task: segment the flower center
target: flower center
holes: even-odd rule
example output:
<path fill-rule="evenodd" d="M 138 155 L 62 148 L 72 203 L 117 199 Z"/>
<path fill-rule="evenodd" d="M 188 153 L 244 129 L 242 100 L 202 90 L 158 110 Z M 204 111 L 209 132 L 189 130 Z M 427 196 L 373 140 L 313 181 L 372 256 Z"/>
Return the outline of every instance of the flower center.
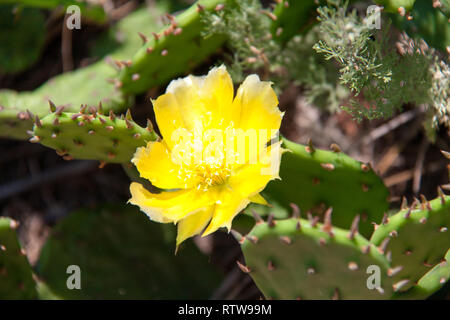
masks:
<path fill-rule="evenodd" d="M 231 166 L 226 164 L 218 158 L 210 158 L 200 162 L 190 165 L 181 165 L 178 173 L 180 178 L 181 178 L 186 182 L 186 186 L 188 185 L 188 181 L 193 181 L 197 188 L 197 189 L 206 191 L 208 188 L 224 184 L 228 178 L 231 174 Z"/>
<path fill-rule="evenodd" d="M 186 187 L 193 184 L 200 190 L 206 190 L 211 187 L 217 186 L 225 183 L 228 178 L 231 174 L 232 168 L 232 164 L 226 163 L 226 157 L 223 146 L 217 146 L 213 149 L 203 148 L 196 149 L 200 152 L 195 153 L 193 145 L 189 143 L 188 145 L 180 148 L 182 157 L 185 161 L 178 162 L 179 166 L 178 175 L 186 183 Z M 187 156 L 184 159 L 183 156 Z"/>
<path fill-rule="evenodd" d="M 231 175 L 233 169 L 240 159 L 238 149 L 236 140 L 234 136 L 230 139 L 228 135 L 230 132 L 217 129 L 204 131 L 200 130 L 193 135 L 186 130 L 180 131 L 180 138 L 172 150 L 172 161 L 179 166 L 178 177 L 185 182 L 185 187 L 194 186 L 200 190 L 206 190 L 212 187 L 224 184 Z M 230 134 L 236 134 L 233 130 Z"/>
<path fill-rule="evenodd" d="M 227 166 L 217 163 L 205 161 L 205 162 L 200 164 L 196 166 L 196 172 L 199 179 L 199 183 L 198 188 L 208 189 L 208 187 L 220 185 L 224 183 L 231 174 L 231 169 Z"/>

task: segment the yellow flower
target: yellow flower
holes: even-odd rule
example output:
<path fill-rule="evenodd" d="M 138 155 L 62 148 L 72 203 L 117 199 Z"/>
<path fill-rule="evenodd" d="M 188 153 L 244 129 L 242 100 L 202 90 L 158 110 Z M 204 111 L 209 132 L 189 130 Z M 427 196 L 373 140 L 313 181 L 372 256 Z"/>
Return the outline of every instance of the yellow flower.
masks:
<path fill-rule="evenodd" d="M 164 94 L 153 101 L 156 118 L 163 140 L 155 142 L 149 142 L 146 147 L 138 148 L 132 160 L 143 178 L 148 179 L 153 185 L 165 190 L 160 193 L 151 193 L 140 184 L 133 182 L 130 187 L 132 197 L 129 202 L 136 205 L 154 221 L 164 223 L 176 223 L 178 227 L 177 246 L 186 239 L 203 232 L 203 236 L 209 235 L 221 227 L 226 227 L 230 230 L 233 218 L 251 202 L 267 204 L 266 200 L 259 194 L 271 179 L 278 178 L 281 153 L 280 141 L 275 141 L 283 115 L 278 108 L 278 99 L 269 82 L 260 81 L 257 75 L 249 75 L 239 88 L 235 97 L 233 97 L 233 83 L 225 67 L 221 66 L 210 71 L 207 76 L 200 77 L 190 76 L 172 81 Z"/>

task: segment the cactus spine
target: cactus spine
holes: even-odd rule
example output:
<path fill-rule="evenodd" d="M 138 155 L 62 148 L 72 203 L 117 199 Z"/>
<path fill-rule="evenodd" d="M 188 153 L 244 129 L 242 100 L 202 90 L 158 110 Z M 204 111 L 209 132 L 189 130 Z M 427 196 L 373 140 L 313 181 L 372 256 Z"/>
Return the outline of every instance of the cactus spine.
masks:
<path fill-rule="evenodd" d="M 104 115 L 95 108 L 84 106 L 81 108 L 79 113 L 67 113 L 63 112 L 63 107 L 51 106 L 53 112 L 42 119 L 36 116 L 33 134 L 30 142 L 38 142 L 48 147 L 55 149 L 58 154 L 69 160 L 76 158 L 79 159 L 89 159 L 98 160 L 103 162 L 124 163 L 130 161 L 137 147 L 145 145 L 148 141 L 155 141 L 159 136 L 154 132 L 150 122 L 146 129 L 141 127 L 132 120 L 130 111 L 128 111 L 126 116 L 120 118 L 111 111 L 109 116 Z"/>

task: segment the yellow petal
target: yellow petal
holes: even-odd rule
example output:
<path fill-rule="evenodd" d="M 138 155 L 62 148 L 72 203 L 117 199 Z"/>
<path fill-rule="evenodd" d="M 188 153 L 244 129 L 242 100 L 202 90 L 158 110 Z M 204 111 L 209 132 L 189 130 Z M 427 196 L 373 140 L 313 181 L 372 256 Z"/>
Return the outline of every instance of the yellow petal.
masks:
<path fill-rule="evenodd" d="M 268 182 L 273 179 L 278 178 L 282 150 L 281 147 L 281 141 L 273 144 L 264 150 L 259 156 L 260 162 L 253 164 L 246 164 L 235 169 L 232 173 L 227 182 L 228 186 L 233 192 L 238 194 L 242 197 L 248 198 L 254 196 L 264 189 Z"/>
<path fill-rule="evenodd" d="M 207 76 L 200 77 L 190 76 L 172 81 L 169 85 L 165 94 L 159 97 L 153 102 L 156 119 L 161 132 L 163 136 L 166 140 L 170 140 L 173 132 L 177 129 L 182 128 L 188 129 L 192 134 L 195 130 L 200 131 L 209 128 L 220 128 L 226 126 L 231 113 L 230 106 L 233 99 L 233 84 L 229 75 L 224 66 L 210 70 Z M 168 141 L 169 148 L 173 147 L 173 143 Z"/>
<path fill-rule="evenodd" d="M 263 205 L 268 205 L 268 203 L 264 197 L 263 197 L 258 193 L 248 198 L 251 202 Z"/>
<path fill-rule="evenodd" d="M 199 211 L 185 218 L 178 222 L 178 229 L 176 242 L 177 246 L 182 243 L 186 239 L 198 234 L 204 229 L 210 220 L 212 216 L 212 212 L 214 211 L 214 205 Z"/>
<path fill-rule="evenodd" d="M 196 127 L 198 121 L 201 120 L 204 129 L 211 128 L 217 129 L 226 127 L 232 115 L 230 111 L 230 106 L 233 100 L 233 82 L 224 65 L 213 68 L 209 71 L 208 75 L 199 77 L 194 76 L 190 76 L 172 81 L 165 92 L 172 93 L 177 101 L 184 119 L 187 129 L 191 130 Z"/>
<path fill-rule="evenodd" d="M 173 106 L 169 106 L 174 109 L 173 112 L 178 112 L 183 120 L 184 125 L 183 127 L 191 131 L 200 125 L 203 127 L 203 122 L 207 112 L 207 107 L 203 101 L 200 88 L 204 82 L 204 77 L 198 77 L 190 75 L 187 77 L 171 81 L 166 90 L 166 94 L 171 94 L 174 98 L 176 102 L 176 110 Z M 159 125 L 161 119 L 158 116 L 157 109 L 155 109 L 156 119 Z"/>
<path fill-rule="evenodd" d="M 171 154 L 165 143 L 164 139 L 162 142 L 148 142 L 147 146 L 145 147 L 138 148 L 132 160 L 140 174 L 140 176 L 151 181 L 152 184 L 161 189 L 170 189 L 189 188 L 190 186 L 189 182 L 179 177 L 178 170 L 179 172 L 179 166 L 172 161 Z"/>
<path fill-rule="evenodd" d="M 202 87 L 201 88 L 201 93 L 209 112 L 213 115 L 212 121 L 208 127 L 208 128 L 223 129 L 229 126 L 230 121 L 234 120 L 237 117 L 232 112 L 230 107 L 233 101 L 234 89 L 232 80 L 224 65 L 211 69 L 205 79 Z"/>
<path fill-rule="evenodd" d="M 259 77 L 253 74 L 247 77 L 238 90 L 231 109 L 237 114 L 240 114 L 237 127 L 245 130 L 250 129 L 258 130 L 262 129 L 273 130 L 278 130 L 280 127 L 283 114 L 278 108 L 278 99 L 272 87 L 270 82 L 260 81 Z"/>
<path fill-rule="evenodd" d="M 228 187 L 235 193 L 240 196 L 244 198 L 249 198 L 257 194 L 263 190 L 269 181 L 275 177 L 269 174 L 260 174 L 265 170 L 267 170 L 266 166 L 259 164 L 255 164 L 253 165 L 246 165 L 240 168 L 229 178 L 228 183 Z"/>
<path fill-rule="evenodd" d="M 184 120 L 180 112 L 179 111 L 179 107 L 174 95 L 170 93 L 165 94 L 160 96 L 155 100 L 152 101 L 157 122 L 160 131 L 169 149 L 173 148 L 174 143 L 172 140 L 172 134 L 180 128 L 186 128 Z"/>
<path fill-rule="evenodd" d="M 258 157 L 259 164 L 263 165 L 262 169 L 261 174 L 266 175 L 272 175 L 272 179 L 280 179 L 279 175 L 279 171 L 281 160 L 281 155 L 288 150 L 281 147 L 282 141 L 280 140 L 276 142 L 273 142 L 267 147 L 262 150 Z"/>
<path fill-rule="evenodd" d="M 216 204 L 212 219 L 210 223 L 207 228 L 202 235 L 202 237 L 206 236 L 214 232 L 221 227 L 226 227 L 230 232 L 232 221 L 236 215 L 242 211 L 250 202 L 249 200 L 241 197 L 241 196 L 230 191 L 225 191 L 222 198 L 220 202 Z"/>
<path fill-rule="evenodd" d="M 267 146 L 269 140 L 274 140 L 277 130 L 273 131 L 260 129 L 256 130 L 250 129 L 244 130 L 239 128 L 237 129 L 231 129 L 227 131 L 226 142 L 226 148 L 227 156 L 231 155 L 229 163 L 234 165 L 235 168 L 245 164 L 254 164 L 262 161 L 260 159 L 270 159 L 266 155 L 269 149 Z"/>
<path fill-rule="evenodd" d="M 172 222 L 171 220 L 164 216 L 161 208 L 153 207 L 145 205 L 149 196 L 150 192 L 147 191 L 141 184 L 133 182 L 130 186 L 130 191 L 132 198 L 128 202 L 135 205 L 139 206 L 142 211 L 147 214 L 150 219 L 157 222 L 164 223 Z"/>
<path fill-rule="evenodd" d="M 269 181 L 273 179 L 278 178 L 278 174 L 281 156 L 281 140 L 267 148 L 267 153 L 263 156 L 265 161 L 260 163 L 243 165 L 233 171 L 227 182 L 226 189 L 224 189 L 220 195 L 220 202 L 216 204 L 212 219 L 209 225 L 202 236 L 205 236 L 216 231 L 219 227 L 226 227 L 230 230 L 232 221 L 237 214 L 241 211 L 252 201 L 259 201 L 263 204 L 266 204 L 265 199 L 258 195 L 266 186 Z"/>
<path fill-rule="evenodd" d="M 163 192 L 157 194 L 149 192 L 139 183 L 133 182 L 130 186 L 130 190 L 132 197 L 129 202 L 140 207 L 140 209 L 148 215 L 152 220 L 165 223 L 168 222 L 177 222 L 182 219 L 206 207 L 213 205 L 217 200 L 218 196 L 217 190 L 212 188 L 207 191 L 205 191 L 194 189 L 186 189 L 177 191 Z"/>

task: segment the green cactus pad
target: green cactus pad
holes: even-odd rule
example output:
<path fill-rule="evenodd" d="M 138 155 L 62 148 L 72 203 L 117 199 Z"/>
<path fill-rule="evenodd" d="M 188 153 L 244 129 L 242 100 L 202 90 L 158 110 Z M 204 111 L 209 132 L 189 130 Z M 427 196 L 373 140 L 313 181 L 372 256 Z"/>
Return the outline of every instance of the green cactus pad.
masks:
<path fill-rule="evenodd" d="M 37 297 L 36 288 L 36 284 L 32 275 L 32 270 L 17 238 L 16 231 L 17 222 L 7 218 L 0 217 L 0 300 L 9 299 L 34 299 Z"/>
<path fill-rule="evenodd" d="M 142 128 L 131 119 L 122 119 L 112 114 L 109 116 L 102 115 L 92 110 L 90 113 L 82 109 L 80 113 L 67 113 L 56 111 L 48 115 L 41 120 L 37 119 L 34 128 L 34 137 L 29 140 L 32 142 L 38 142 L 48 147 L 55 149 L 60 155 L 71 158 L 97 160 L 106 162 L 123 163 L 130 161 L 137 147 L 145 146 L 148 141 L 155 141 L 158 137 L 151 127 L 146 128 Z"/>
<path fill-rule="evenodd" d="M 416 0 L 375 0 L 376 3 L 383 6 L 383 10 L 387 12 L 396 13 L 403 13 L 401 8 L 403 8 L 405 13 L 410 11 L 413 7 Z"/>
<path fill-rule="evenodd" d="M 31 8 L 26 8 L 14 13 L 14 5 L 0 5 L 0 43 L 3 43 L 0 47 L 0 74 L 13 73 L 22 71 L 35 63 L 38 59 L 44 46 L 45 36 L 45 16 L 41 11 Z"/>
<path fill-rule="evenodd" d="M 6 137 L 16 139 L 23 139 L 27 137 L 26 131 L 32 128 L 33 122 L 28 113 L 23 109 L 12 107 L 16 105 L 16 99 L 18 98 L 18 94 L 14 91 L 10 90 L 0 90 L 0 137 Z"/>
<path fill-rule="evenodd" d="M 392 263 L 391 261 L 394 282 L 402 284 L 398 289 L 399 292 L 405 291 L 410 288 L 425 274 L 434 266 L 443 260 L 446 253 L 450 246 L 450 238 L 448 228 L 450 228 L 450 196 L 442 196 L 442 197 L 407 208 L 388 218 L 386 222 L 377 227 L 370 241 L 375 245 L 381 247 L 381 250 L 391 255 Z"/>
<path fill-rule="evenodd" d="M 284 146 L 288 151 L 283 154 L 280 169 L 281 180 L 272 180 L 262 193 L 273 207 L 251 205 L 246 212 L 253 210 L 262 215 L 272 212 L 278 218 L 286 218 L 292 210 L 289 205 L 294 202 L 304 213 L 309 211 L 313 214 L 323 214 L 328 207 L 333 207 L 334 226 L 349 229 L 355 216 L 360 214 L 360 233 L 369 238 L 373 231 L 372 222 L 380 222 L 383 214 L 388 208 L 388 191 L 381 180 L 374 172 L 369 165 L 364 164 L 340 152 L 319 150 L 309 146 L 300 145 L 284 139 Z"/>
<path fill-rule="evenodd" d="M 450 250 L 448 250 L 446 255 L 445 260 L 440 262 L 429 271 L 419 280 L 415 286 L 406 292 L 395 295 L 395 299 L 424 299 L 430 296 L 442 288 L 447 282 L 450 278 Z"/>
<path fill-rule="evenodd" d="M 144 92 L 148 89 L 168 81 L 177 76 L 181 75 L 204 61 L 221 47 L 225 41 L 225 37 L 220 35 L 215 35 L 211 37 L 204 38 L 200 35 L 203 28 L 201 17 L 201 11 L 219 9 L 221 5 L 228 5 L 233 1 L 227 0 L 204 0 L 197 2 L 181 14 L 175 17 L 170 16 L 172 20 L 171 25 L 163 30 L 158 34 L 152 34 L 142 30 L 144 38 L 146 42 L 142 48 L 138 51 L 132 59 L 130 64 L 124 64 L 120 77 L 120 84 L 123 92 L 136 94 Z"/>
<path fill-rule="evenodd" d="M 96 105 L 102 101 L 105 110 L 120 110 L 126 100 L 124 96 L 116 89 L 113 84 L 107 81 L 117 73 L 113 67 L 102 61 L 80 69 L 70 72 L 64 73 L 51 79 L 33 92 L 25 92 L 16 94 L 13 105 L 9 106 L 15 108 L 28 109 L 33 112 L 36 113 L 48 110 L 48 99 L 59 105 L 65 105 L 67 110 L 76 111 L 80 104 Z M 4 94 L 0 91 L 0 97 Z"/>
<path fill-rule="evenodd" d="M 96 210 L 81 210 L 72 214 L 56 226 L 44 247 L 38 265 L 38 273 L 45 282 L 47 291 L 60 298 L 77 299 L 208 299 L 219 284 L 220 278 L 205 256 L 198 251 L 192 242 L 186 243 L 174 255 L 175 229 L 172 225 L 163 225 L 149 221 L 147 217 L 135 207 L 123 205 L 114 206 L 110 205 Z M 81 276 L 81 290 L 69 290 L 65 284 L 69 275 L 65 272 L 70 265 L 80 266 Z"/>
<path fill-rule="evenodd" d="M 247 266 L 240 269 L 248 272 L 266 298 L 283 299 L 385 299 L 391 298 L 392 290 L 392 285 L 389 277 L 385 276 L 388 269 L 388 260 L 381 254 L 364 238 L 356 233 L 352 238 L 348 231 L 336 228 L 325 228 L 321 223 L 314 226 L 308 220 L 290 219 L 258 223 L 241 244 Z M 368 289 L 367 283 L 371 274 L 367 273 L 367 268 L 373 264 L 380 268 L 380 289 Z"/>
<path fill-rule="evenodd" d="M 96 47 L 96 56 L 101 51 L 101 56 L 106 55 L 110 57 L 83 68 L 61 74 L 51 79 L 32 92 L 17 92 L 10 90 L 0 90 L 0 137 L 5 137 L 17 139 L 27 139 L 26 131 L 32 129 L 32 121 L 26 117 L 26 110 L 30 110 L 35 116 L 44 117 L 48 112 L 48 99 L 56 104 L 65 106 L 65 111 L 72 112 L 77 112 L 81 104 L 86 104 L 90 106 L 95 106 L 102 102 L 104 111 L 112 110 L 117 111 L 121 110 L 132 102 L 132 97 L 125 95 L 110 82 L 117 74 L 114 64 L 113 59 L 122 60 L 127 58 L 131 54 L 137 51 L 142 44 L 142 40 L 138 37 L 138 32 L 144 30 L 151 30 L 156 28 L 156 16 L 161 13 L 160 6 L 156 6 L 150 14 L 146 8 L 138 10 L 121 20 L 102 40 L 104 51 Z M 116 38 L 122 39 L 117 42 Z"/>
<path fill-rule="evenodd" d="M 449 18 L 441 11 L 433 7 L 433 0 L 417 0 L 411 12 L 412 20 L 407 19 L 398 15 L 392 15 L 392 18 L 397 27 L 407 32 L 410 37 L 416 39 L 424 39 L 428 45 L 433 47 L 446 53 L 446 48 L 450 46 L 450 27 Z"/>

